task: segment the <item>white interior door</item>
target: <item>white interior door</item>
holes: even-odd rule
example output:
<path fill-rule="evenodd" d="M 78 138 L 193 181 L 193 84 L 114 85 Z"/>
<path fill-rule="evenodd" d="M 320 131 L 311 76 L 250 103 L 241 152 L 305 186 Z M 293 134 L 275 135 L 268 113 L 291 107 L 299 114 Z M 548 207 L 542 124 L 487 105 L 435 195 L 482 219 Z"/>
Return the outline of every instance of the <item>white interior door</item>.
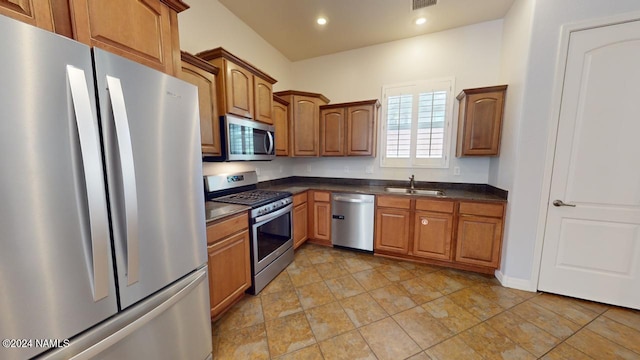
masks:
<path fill-rule="evenodd" d="M 640 132 L 640 21 L 619 24 L 573 32 L 570 36 L 561 107 L 539 283 L 539 290 L 639 309 L 640 303 Z"/>

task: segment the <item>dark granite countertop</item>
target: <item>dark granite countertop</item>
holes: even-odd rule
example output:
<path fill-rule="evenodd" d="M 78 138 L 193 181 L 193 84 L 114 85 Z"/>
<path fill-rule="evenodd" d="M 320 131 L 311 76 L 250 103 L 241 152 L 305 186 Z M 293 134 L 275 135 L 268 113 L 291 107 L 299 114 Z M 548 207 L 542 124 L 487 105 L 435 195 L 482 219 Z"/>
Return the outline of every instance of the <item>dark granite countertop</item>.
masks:
<path fill-rule="evenodd" d="M 215 221 L 223 218 L 229 216 L 244 212 L 250 209 L 250 207 L 241 205 L 221 203 L 210 201 L 205 202 L 205 215 L 207 223 Z"/>
<path fill-rule="evenodd" d="M 287 191 L 295 194 L 310 190 L 322 190 L 334 192 L 343 192 L 382 195 L 421 197 L 460 200 L 503 202 L 507 202 L 507 192 L 503 190 L 487 185 L 479 184 L 416 182 L 416 189 L 434 189 L 444 191 L 444 196 L 393 193 L 385 191 L 385 187 L 407 187 L 408 181 L 401 182 L 393 181 L 375 180 L 371 181 L 360 179 L 307 178 L 293 177 L 294 178 L 281 179 L 260 183 L 259 188 L 278 191 Z"/>

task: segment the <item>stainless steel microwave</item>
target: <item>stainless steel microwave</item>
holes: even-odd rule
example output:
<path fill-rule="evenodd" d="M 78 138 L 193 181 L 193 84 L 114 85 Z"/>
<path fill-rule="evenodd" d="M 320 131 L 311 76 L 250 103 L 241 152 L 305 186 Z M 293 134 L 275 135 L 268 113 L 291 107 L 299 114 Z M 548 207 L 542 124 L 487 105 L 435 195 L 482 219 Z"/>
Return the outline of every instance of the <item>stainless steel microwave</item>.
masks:
<path fill-rule="evenodd" d="M 206 161 L 262 161 L 275 159 L 274 126 L 261 123 L 233 115 L 228 114 L 221 117 L 221 138 L 223 153 L 222 157 L 209 157 L 203 159 Z"/>

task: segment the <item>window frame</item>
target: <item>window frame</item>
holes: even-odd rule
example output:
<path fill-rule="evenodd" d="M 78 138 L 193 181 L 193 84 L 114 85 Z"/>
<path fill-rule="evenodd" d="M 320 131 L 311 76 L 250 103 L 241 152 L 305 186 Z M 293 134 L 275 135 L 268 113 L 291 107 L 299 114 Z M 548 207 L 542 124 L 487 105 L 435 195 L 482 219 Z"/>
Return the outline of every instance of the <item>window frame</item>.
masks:
<path fill-rule="evenodd" d="M 455 98 L 453 94 L 455 87 L 455 79 L 453 76 L 440 78 L 384 85 L 382 86 L 381 103 L 381 119 L 379 129 L 381 135 L 379 148 L 380 160 L 380 167 L 389 168 L 433 168 L 444 169 L 449 168 L 450 157 L 452 147 L 453 117 Z M 447 102 L 445 106 L 445 121 L 443 141 L 443 158 L 416 158 L 416 151 L 418 122 L 418 113 L 412 114 L 411 128 L 410 155 L 408 158 L 387 158 L 387 113 L 388 101 L 387 96 L 412 89 L 405 94 L 412 94 L 414 99 L 413 109 L 418 107 L 419 92 L 447 91 Z"/>

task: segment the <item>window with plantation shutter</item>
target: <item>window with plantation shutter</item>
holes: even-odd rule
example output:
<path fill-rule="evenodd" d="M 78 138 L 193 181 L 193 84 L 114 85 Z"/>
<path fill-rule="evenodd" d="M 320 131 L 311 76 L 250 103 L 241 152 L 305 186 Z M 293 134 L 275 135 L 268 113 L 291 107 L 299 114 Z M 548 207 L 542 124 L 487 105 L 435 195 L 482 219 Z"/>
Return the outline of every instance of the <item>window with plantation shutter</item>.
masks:
<path fill-rule="evenodd" d="M 423 167 L 444 168 L 448 166 L 449 149 L 453 103 L 452 93 L 453 85 L 453 79 L 433 81 L 423 81 L 409 84 L 389 85 L 383 87 L 382 156 L 381 165 L 388 167 Z"/>

